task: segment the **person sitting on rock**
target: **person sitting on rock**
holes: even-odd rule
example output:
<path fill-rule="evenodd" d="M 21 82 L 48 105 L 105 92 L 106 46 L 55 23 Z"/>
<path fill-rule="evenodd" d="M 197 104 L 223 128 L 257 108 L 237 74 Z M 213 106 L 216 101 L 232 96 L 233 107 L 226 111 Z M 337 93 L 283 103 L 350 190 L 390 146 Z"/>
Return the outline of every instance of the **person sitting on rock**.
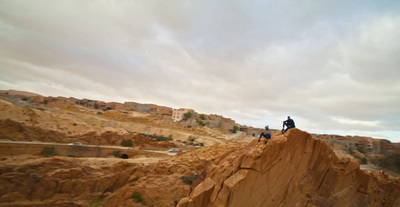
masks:
<path fill-rule="evenodd" d="M 265 137 L 266 141 L 265 139 L 265 144 L 266 144 L 268 139 L 271 139 L 271 132 L 268 125 L 265 127 L 265 131 L 264 129 L 263 132 L 262 131 L 259 137 L 258 142 L 260 142 L 260 139 L 263 137 Z"/>
<path fill-rule="evenodd" d="M 293 120 L 294 119 L 289 118 L 291 117 L 289 115 L 288 118 L 285 122 L 284 120 L 283 123 L 282 134 L 286 132 L 288 130 L 292 128 L 295 128 L 295 124 Z M 284 129 L 285 127 L 286 125 L 286 130 Z"/>

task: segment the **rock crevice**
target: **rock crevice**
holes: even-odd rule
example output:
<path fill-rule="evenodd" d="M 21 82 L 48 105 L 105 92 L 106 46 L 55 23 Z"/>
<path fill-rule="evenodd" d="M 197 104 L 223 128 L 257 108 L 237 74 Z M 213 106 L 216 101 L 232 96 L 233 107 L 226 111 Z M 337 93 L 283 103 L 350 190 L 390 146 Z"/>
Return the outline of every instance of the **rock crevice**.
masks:
<path fill-rule="evenodd" d="M 241 149 L 224 155 L 207 170 L 206 178 L 185 198 L 180 201 L 178 207 L 228 206 L 233 207 L 250 206 L 248 207 L 267 206 L 355 206 L 359 202 L 365 206 L 382 206 L 382 202 L 387 206 L 395 206 L 400 204 L 400 181 L 390 179 L 380 174 L 376 175 L 360 170 L 358 164 L 346 159 L 339 159 L 326 144 L 318 140 L 313 139 L 310 134 L 297 129 L 291 129 L 284 135 L 274 134 L 268 144 L 259 143 L 255 140 Z"/>

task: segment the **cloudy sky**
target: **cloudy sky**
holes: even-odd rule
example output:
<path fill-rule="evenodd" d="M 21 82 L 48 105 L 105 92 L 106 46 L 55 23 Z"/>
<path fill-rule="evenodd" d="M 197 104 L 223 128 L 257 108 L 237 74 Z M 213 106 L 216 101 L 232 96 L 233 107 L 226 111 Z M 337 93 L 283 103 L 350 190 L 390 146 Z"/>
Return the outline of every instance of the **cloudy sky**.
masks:
<path fill-rule="evenodd" d="M 107 101 L 151 103 L 177 108 L 183 107 L 195 109 L 198 113 L 217 114 L 232 118 L 240 124 L 258 127 L 268 126 L 279 129 L 288 114 L 294 119 L 298 128 L 314 133 L 370 136 L 400 142 L 400 1 L 373 0 L 335 1 L 298 0 L 262 1 L 227 1 L 203 0 L 199 1 L 157 0 L 82 1 L 60 0 L 44 1 L 0 0 L 0 89 L 26 90 L 48 96 L 60 96 L 95 99 Z"/>

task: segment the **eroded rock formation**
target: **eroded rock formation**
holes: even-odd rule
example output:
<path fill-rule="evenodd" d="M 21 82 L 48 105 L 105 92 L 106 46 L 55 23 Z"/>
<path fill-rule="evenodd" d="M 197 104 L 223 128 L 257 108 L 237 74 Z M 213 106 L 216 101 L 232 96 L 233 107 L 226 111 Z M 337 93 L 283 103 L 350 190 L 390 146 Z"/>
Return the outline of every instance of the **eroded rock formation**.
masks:
<path fill-rule="evenodd" d="M 183 177 L 194 177 L 195 173 L 200 173 L 223 154 L 228 154 L 238 150 L 247 144 L 239 143 L 229 143 L 221 145 L 216 145 L 187 152 L 181 152 L 174 156 L 164 155 L 167 157 L 153 163 L 130 162 L 131 157 L 123 160 L 115 158 L 75 158 L 58 156 L 50 158 L 46 158 L 31 156 L 0 156 L 0 207 L 28 207 L 39 206 L 51 207 L 55 206 L 68 207 L 83 207 L 102 206 L 107 207 L 128 206 L 175 207 L 175 202 L 186 196 L 190 191 L 190 184 L 184 182 Z M 143 201 L 139 202 L 132 197 L 134 192 L 142 194 Z M 138 158 L 155 158 L 151 155 L 140 154 Z M 103 205 L 95 205 L 96 201 Z"/>
<path fill-rule="evenodd" d="M 344 159 L 340 160 L 326 144 L 318 140 L 313 139 L 310 134 L 297 129 L 292 129 L 284 135 L 274 134 L 273 139 L 266 145 L 255 140 L 242 149 L 223 156 L 210 167 L 204 180 L 194 188 L 190 195 L 179 202 L 178 207 L 195 207 L 218 206 L 240 207 L 275 206 L 400 206 L 400 181 L 391 179 L 381 173 L 375 174 L 360 170 L 359 164 Z"/>
<path fill-rule="evenodd" d="M 175 140 L 186 141 L 190 138 L 196 139 L 197 144 L 201 143 L 205 146 L 212 145 L 218 143 L 225 143 L 226 139 L 216 138 L 226 136 L 209 129 L 208 131 L 203 128 L 195 128 L 185 129 L 171 122 L 163 120 L 136 117 L 115 111 L 107 111 L 102 115 L 97 114 L 96 110 L 86 111 L 90 109 L 85 108 L 83 112 L 75 108 L 64 107 L 58 108 L 50 107 L 46 105 L 41 108 L 30 108 L 29 106 L 23 107 L 4 100 L 0 100 L 0 139 L 19 141 L 37 141 L 62 143 L 81 142 L 84 144 L 101 145 L 120 145 L 123 140 L 132 140 L 134 146 L 144 148 L 161 148 L 168 149 L 176 146 L 175 144 L 167 141 L 159 142 L 147 137 L 141 135 L 154 135 L 172 138 Z"/>
<path fill-rule="evenodd" d="M 82 206 L 89 206 L 89 202 L 94 199 L 105 196 L 126 184 L 131 174 L 135 172 L 139 165 L 120 162 L 110 166 L 99 167 L 95 167 L 80 163 L 82 160 L 67 158 L 43 158 L 23 163 L 0 166 L 0 206 Z"/>
<path fill-rule="evenodd" d="M 178 201 L 189 193 L 190 189 L 190 185 L 185 184 L 181 177 L 184 176 L 189 176 L 205 171 L 205 167 L 208 166 L 224 154 L 229 154 L 242 148 L 246 144 L 232 143 L 227 143 L 229 144 L 216 145 L 180 154 L 170 159 L 163 160 L 145 167 L 133 173 L 126 185 L 105 199 L 106 207 L 125 206 L 140 206 L 165 207 L 173 207 L 175 201 Z M 144 201 L 140 205 L 131 198 L 133 192 L 140 192 L 144 199 Z"/>

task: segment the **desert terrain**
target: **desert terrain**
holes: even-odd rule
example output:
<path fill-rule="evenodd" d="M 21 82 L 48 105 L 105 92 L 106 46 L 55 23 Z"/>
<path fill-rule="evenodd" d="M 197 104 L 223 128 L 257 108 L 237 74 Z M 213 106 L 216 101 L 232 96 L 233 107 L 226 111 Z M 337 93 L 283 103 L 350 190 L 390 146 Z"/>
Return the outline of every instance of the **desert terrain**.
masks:
<path fill-rule="evenodd" d="M 132 111 L 127 113 L 114 110 L 102 111 L 80 105 L 46 104 L 31 102 L 22 97 L 33 97 L 38 95 L 26 93 L 20 98 L 4 98 L 0 100 L 0 206 L 29 207 L 37 206 L 94 207 L 105 206 L 109 207 L 148 206 L 160 207 L 189 206 L 201 207 L 206 206 L 400 206 L 400 181 L 398 177 L 394 177 L 374 169 L 366 170 L 362 169 L 354 157 L 340 150 L 332 149 L 322 141 L 314 139 L 309 133 L 294 128 L 283 135 L 278 131 L 273 131 L 271 140 L 266 144 L 259 142 L 251 135 L 236 136 L 229 132 L 205 126 L 181 124 L 158 118 L 148 114 Z M 172 148 L 179 148 L 179 153 L 168 152 Z"/>

